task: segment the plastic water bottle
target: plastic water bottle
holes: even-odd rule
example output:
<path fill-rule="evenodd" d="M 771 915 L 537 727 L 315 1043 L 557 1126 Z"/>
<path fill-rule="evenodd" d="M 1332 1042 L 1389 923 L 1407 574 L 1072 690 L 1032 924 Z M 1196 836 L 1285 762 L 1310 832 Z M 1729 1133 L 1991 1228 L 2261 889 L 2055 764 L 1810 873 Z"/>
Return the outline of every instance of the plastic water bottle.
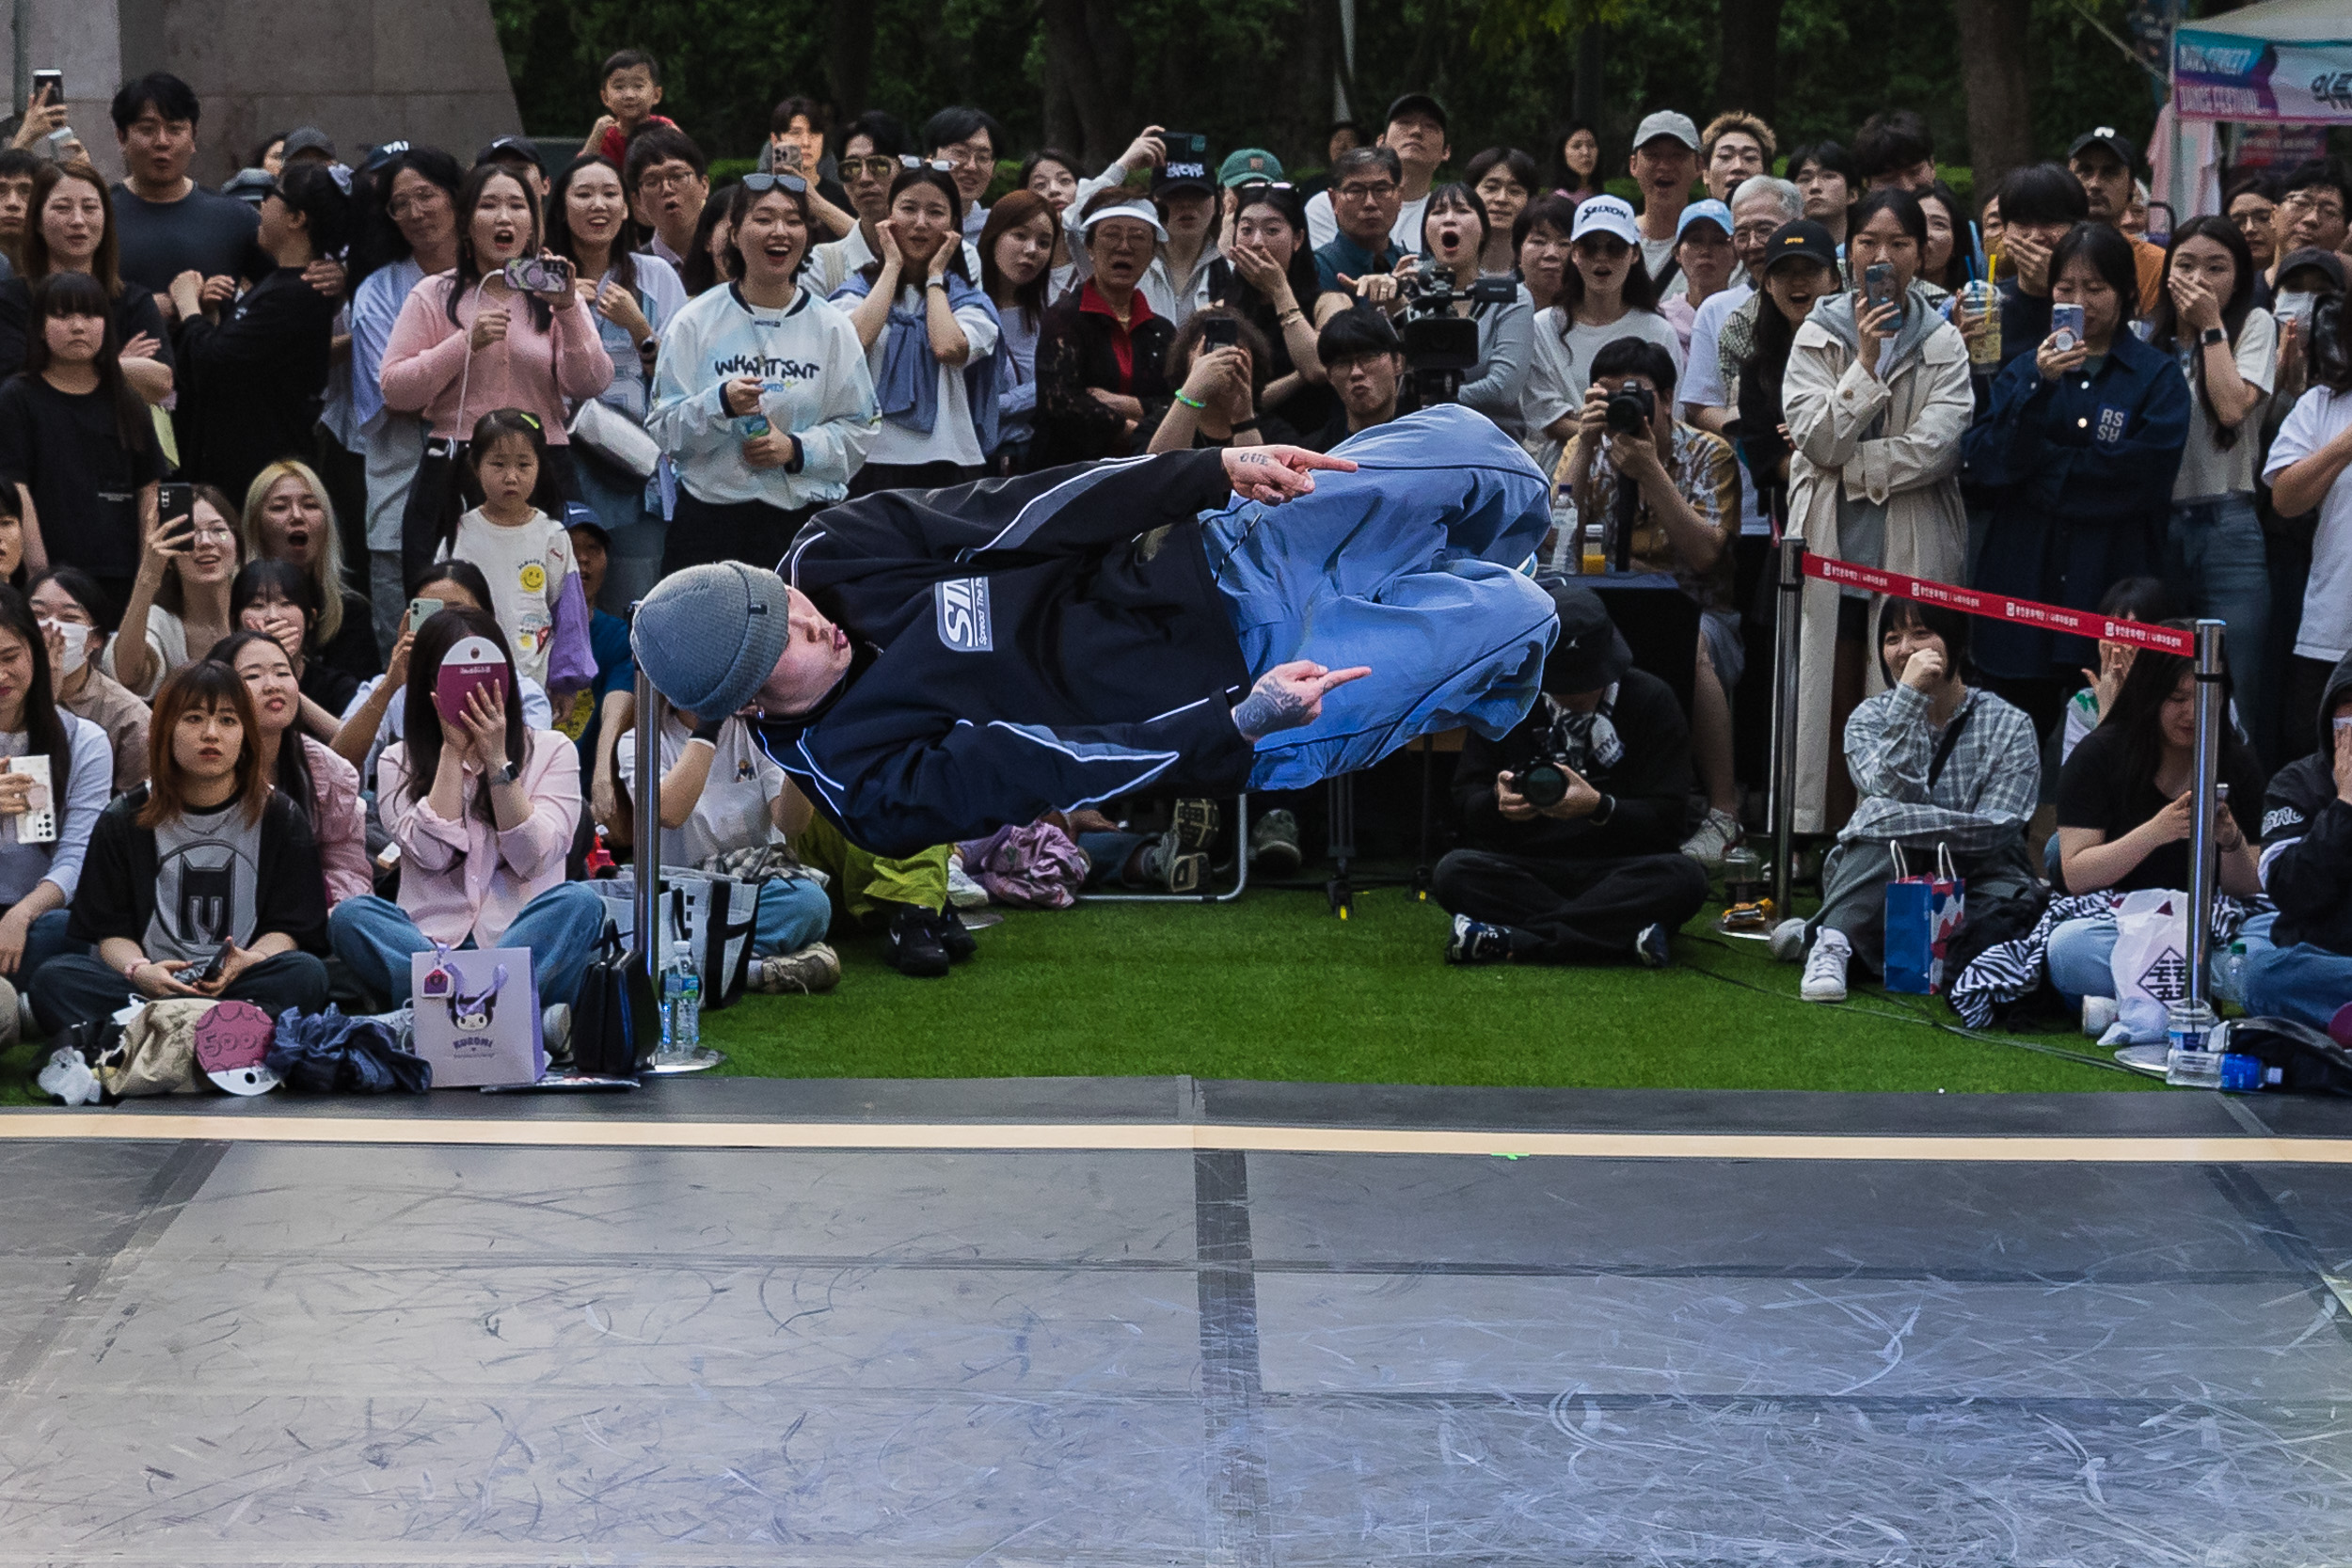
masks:
<path fill-rule="evenodd" d="M 2245 977 L 2249 963 L 2246 944 L 2242 940 L 2232 942 L 2228 953 L 2222 961 L 2221 970 L 2214 987 L 2217 999 L 2243 1006 L 2245 994 Z"/>
<path fill-rule="evenodd" d="M 2168 1050 L 2166 1082 L 2170 1085 L 2215 1088 L 2221 1085 L 2220 1053 L 2213 1049 L 2213 1035 L 2217 1020 L 2211 1006 L 2203 1002 L 2184 1000 L 2168 1006 Z"/>
<path fill-rule="evenodd" d="M 662 1042 L 665 1050 L 689 1053 L 699 1048 L 699 1022 L 700 983 L 688 941 L 675 942 L 671 961 L 664 969 L 662 1006 Z"/>

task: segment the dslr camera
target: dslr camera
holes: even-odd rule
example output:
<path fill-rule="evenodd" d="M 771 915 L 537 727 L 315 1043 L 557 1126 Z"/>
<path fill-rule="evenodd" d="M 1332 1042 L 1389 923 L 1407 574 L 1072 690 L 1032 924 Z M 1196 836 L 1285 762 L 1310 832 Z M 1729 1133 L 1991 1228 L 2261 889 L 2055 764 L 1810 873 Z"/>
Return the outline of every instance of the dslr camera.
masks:
<path fill-rule="evenodd" d="M 1512 774 L 1515 790 L 1532 805 L 1540 810 L 1558 804 L 1567 793 L 1570 771 L 1563 758 L 1537 756 L 1524 764 Z"/>
<path fill-rule="evenodd" d="M 1452 276 L 1439 269 L 1401 278 L 1398 291 L 1406 305 L 1399 334 L 1422 407 L 1456 401 L 1463 375 L 1479 364 L 1478 324 L 1473 316 L 1455 316 L 1454 307 L 1466 298 L 1474 305 L 1508 303 L 1517 297 L 1518 284 L 1508 277 L 1480 277 L 1466 291 L 1458 290 Z"/>
<path fill-rule="evenodd" d="M 1609 394 L 1605 407 L 1606 429 L 1613 435 L 1650 436 L 1656 409 L 1656 400 L 1654 392 L 1629 378 Z"/>

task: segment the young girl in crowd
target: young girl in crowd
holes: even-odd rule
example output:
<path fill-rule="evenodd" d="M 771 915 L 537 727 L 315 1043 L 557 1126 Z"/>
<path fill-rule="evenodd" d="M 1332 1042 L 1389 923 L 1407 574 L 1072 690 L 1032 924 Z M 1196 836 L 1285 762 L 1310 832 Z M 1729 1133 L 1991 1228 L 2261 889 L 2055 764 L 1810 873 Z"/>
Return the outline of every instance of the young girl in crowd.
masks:
<path fill-rule="evenodd" d="M 271 636 L 285 650 L 302 693 L 300 719 L 307 732 L 329 737 L 340 729 L 340 716 L 357 693 L 359 682 L 348 673 L 317 658 L 317 631 L 321 611 L 316 583 L 300 568 L 286 561 L 255 561 L 241 568 L 230 588 L 230 609 L 233 627 Z"/>
<path fill-rule="evenodd" d="M 98 818 L 72 906 L 68 936 L 96 951 L 52 958 L 35 975 L 32 1006 L 38 1022 L 52 1034 L 76 1022 L 110 1017 L 133 999 L 218 998 L 250 1001 L 274 1019 L 287 1009 L 319 1012 L 327 1002 L 326 911 L 317 849 L 304 816 L 263 774 L 254 742 L 256 718 L 243 680 L 228 666 L 204 660 L 176 671 L 157 695 L 151 736 L 151 782 L 110 804 Z M 217 959 L 213 978 L 199 978 Z"/>
<path fill-rule="evenodd" d="M 36 174 L 23 242 L 20 275 L 0 282 L 0 378 L 29 367 L 33 341 L 40 334 L 33 321 L 32 286 L 54 275 L 71 273 L 95 279 L 115 329 L 124 380 L 145 404 L 162 404 L 174 391 L 176 367 L 168 328 L 150 291 L 125 282 L 119 274 L 115 212 L 104 178 L 87 164 L 44 164 Z"/>
<path fill-rule="evenodd" d="M 495 618 L 475 609 L 447 608 L 428 619 L 414 637 L 405 698 L 405 737 L 383 752 L 377 778 L 377 807 L 391 842 L 402 850 L 398 904 L 367 894 L 336 905 L 331 920 L 333 949 L 369 990 L 397 1006 L 410 996 L 411 957 L 433 944 L 528 949 L 542 1007 L 571 1005 L 605 920 L 602 902 L 584 883 L 565 881 L 566 859 L 580 817 L 580 768 L 572 744 L 553 730 L 527 728 L 503 631 Z M 484 638 L 507 657 L 505 680 L 472 689 L 462 709 L 443 711 L 435 691 L 443 661 L 453 647 L 467 638 Z"/>
<path fill-rule="evenodd" d="M 1001 330 L 997 442 L 989 454 L 993 472 L 1022 472 L 1033 432 L 1037 397 L 1035 357 L 1049 288 L 1049 262 L 1062 238 L 1057 211 L 1042 195 L 1022 188 L 993 206 L 978 239 L 982 286 L 996 312 Z"/>
<path fill-rule="evenodd" d="M 316 843 L 327 906 L 373 891 L 373 872 L 367 849 L 358 769 L 320 741 L 301 733 L 297 725 L 302 701 L 294 668 L 278 640 L 259 632 L 240 631 L 210 650 L 209 659 L 230 666 L 246 685 L 257 718 L 252 738 L 262 772 L 305 816 Z"/>
<path fill-rule="evenodd" d="M 46 757 L 51 780 L 45 792 L 24 772 L 0 772 L 0 972 L 21 987 L 47 960 L 71 949 L 65 909 L 79 885 L 94 828 L 111 795 L 113 767 L 105 734 L 94 724 L 58 709 L 54 698 L 48 641 L 23 596 L 11 588 L 0 587 L 0 758 Z M 26 811 L 54 808 L 57 834 L 53 842 L 22 842 L 17 832 Z"/>
<path fill-rule="evenodd" d="M 967 272 L 961 237 L 963 206 L 953 176 L 924 165 L 902 170 L 891 186 L 891 216 L 879 225 L 882 259 L 847 279 L 833 300 L 847 312 L 866 353 L 882 421 L 848 492 L 853 497 L 882 489 L 952 485 L 975 476 L 996 443 L 998 315 L 986 294 Z"/>
<path fill-rule="evenodd" d="M 33 289 L 26 369 L 0 387 L 0 477 L 15 483 L 23 516 L 24 560 L 35 573 L 56 564 L 74 564 L 90 573 L 113 598 L 126 599 L 138 567 L 142 539 L 156 521 L 157 485 L 166 466 L 149 411 L 125 378 L 108 297 L 99 280 L 83 272 L 56 272 Z"/>
<path fill-rule="evenodd" d="M 556 694 L 577 690 L 594 677 L 594 661 L 588 646 L 588 614 L 567 532 L 559 515 L 564 504 L 553 488 L 538 416 L 517 409 L 499 409 L 484 415 L 473 428 L 467 448 L 466 469 L 481 503 L 452 520 L 436 558 L 466 560 L 480 567 L 491 589 L 491 608 L 505 633 L 518 672 Z"/>
<path fill-rule="evenodd" d="M 246 561 L 278 560 L 292 563 L 311 578 L 321 606 L 315 641 L 323 661 L 361 681 L 382 669 L 365 598 L 347 588 L 341 531 L 325 487 L 317 473 L 301 461 L 284 458 L 262 467 L 246 490 L 241 537 Z"/>
<path fill-rule="evenodd" d="M 504 165 L 478 166 L 469 176 L 458 196 L 459 256 L 453 272 L 425 280 L 407 298 L 386 349 L 380 383 L 389 408 L 424 413 L 432 431 L 403 515 L 404 576 L 413 576 L 431 561 L 462 444 L 483 412 L 521 407 L 540 419 L 556 491 L 567 499 L 582 499 L 569 460 L 565 400 L 594 397 L 608 388 L 613 371 L 593 314 L 571 285 L 568 262 L 543 251 L 537 188 Z M 543 259 L 560 275 L 550 287 L 526 292 L 509 287 L 503 272 L 508 263 L 527 257 Z"/>
<path fill-rule="evenodd" d="M 138 570 L 118 632 L 105 650 L 103 668 L 135 695 L 150 699 L 168 674 L 191 661 L 190 647 L 209 648 L 231 631 L 230 592 L 243 560 L 234 512 L 225 495 L 208 484 L 195 486 L 190 516 L 167 519 L 148 531 Z M 119 629 L 145 626 L 144 638 Z"/>
<path fill-rule="evenodd" d="M 57 567 L 35 580 L 26 595 L 43 638 L 56 706 L 99 727 L 106 735 L 112 756 L 113 793 L 127 792 L 147 778 L 150 711 L 146 704 L 104 673 L 99 662 L 111 641 L 107 627 L 111 610 L 94 581 L 75 567 Z"/>

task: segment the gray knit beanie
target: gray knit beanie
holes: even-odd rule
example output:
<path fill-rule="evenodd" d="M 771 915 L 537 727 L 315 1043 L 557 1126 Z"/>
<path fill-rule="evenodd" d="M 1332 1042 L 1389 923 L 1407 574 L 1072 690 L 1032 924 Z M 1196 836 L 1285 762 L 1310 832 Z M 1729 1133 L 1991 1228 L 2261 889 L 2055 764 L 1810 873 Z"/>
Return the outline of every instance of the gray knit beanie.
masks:
<path fill-rule="evenodd" d="M 774 572 L 733 561 L 690 567 L 663 578 L 638 606 L 631 632 L 631 645 L 638 665 L 671 704 L 709 721 L 731 715 L 749 704 L 773 670 L 789 641 L 789 594 L 784 580 Z"/>

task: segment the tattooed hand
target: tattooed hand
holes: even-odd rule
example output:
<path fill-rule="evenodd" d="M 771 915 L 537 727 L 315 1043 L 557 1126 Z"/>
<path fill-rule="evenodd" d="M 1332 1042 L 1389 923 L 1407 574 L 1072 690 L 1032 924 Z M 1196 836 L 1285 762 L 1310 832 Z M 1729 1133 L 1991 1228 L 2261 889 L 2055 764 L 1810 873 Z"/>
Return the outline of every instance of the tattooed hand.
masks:
<path fill-rule="evenodd" d="M 1232 491 L 1244 499 L 1273 505 L 1311 492 L 1315 488 L 1311 470 L 1354 471 L 1356 465 L 1352 460 L 1333 457 L 1291 446 L 1230 447 L 1223 454 L 1224 468 Z"/>
<path fill-rule="evenodd" d="M 1253 743 L 1269 734 L 1311 723 L 1321 715 L 1323 697 L 1337 687 L 1371 674 L 1370 666 L 1333 671 L 1307 659 L 1278 665 L 1258 679 L 1248 696 L 1232 709 L 1232 718 L 1243 738 Z"/>

